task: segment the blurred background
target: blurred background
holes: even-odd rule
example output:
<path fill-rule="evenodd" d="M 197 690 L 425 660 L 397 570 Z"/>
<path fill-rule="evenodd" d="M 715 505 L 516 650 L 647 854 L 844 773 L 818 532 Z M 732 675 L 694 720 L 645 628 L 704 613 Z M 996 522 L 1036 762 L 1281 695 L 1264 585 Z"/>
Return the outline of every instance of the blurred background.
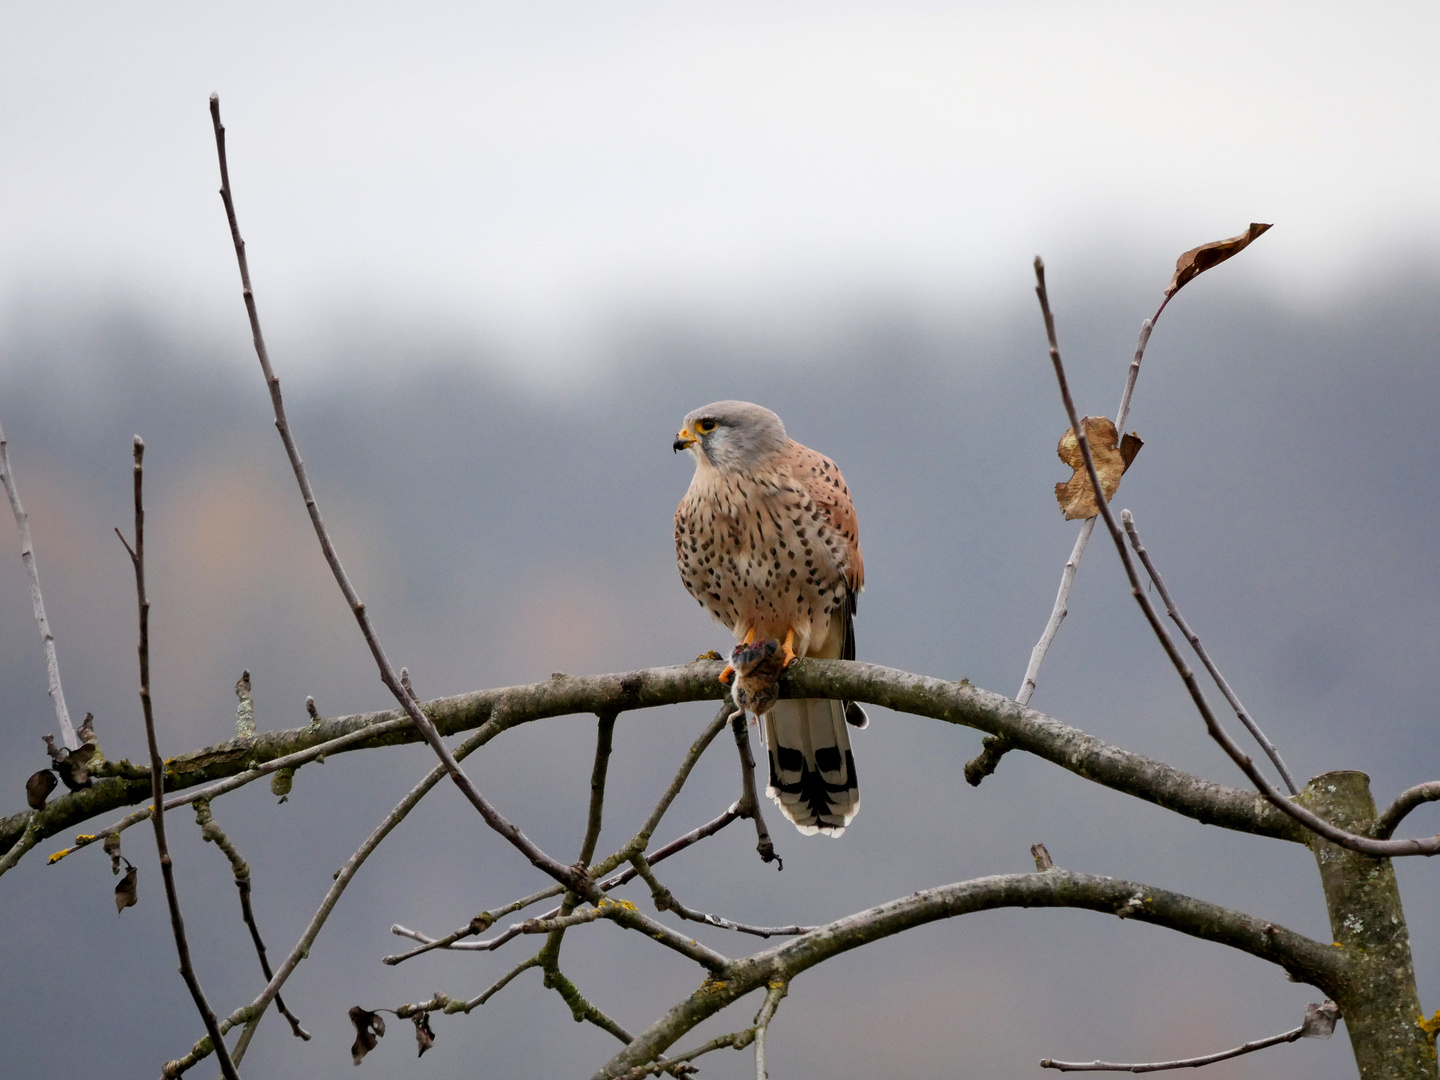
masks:
<path fill-rule="evenodd" d="M 1300 5 L 818 4 L 247 5 L 244 11 L 80 4 L 0 10 L 0 416 L 30 518 L 71 713 L 92 712 L 109 756 L 142 758 L 131 569 L 111 527 L 130 528 L 130 436 L 146 437 L 155 699 L 165 755 L 232 736 L 235 679 L 248 667 L 261 728 L 300 726 L 308 693 L 326 716 L 385 707 L 388 700 L 320 556 L 274 429 L 249 338 L 222 209 L 206 97 L 221 93 L 235 194 L 267 337 L 325 515 L 388 649 L 426 697 L 575 673 L 679 663 L 726 642 L 677 581 L 669 519 L 692 471 L 668 446 L 685 412 L 722 396 L 759 400 L 842 466 L 856 498 L 869 578 L 858 625 L 860 657 L 1015 694 L 1077 529 L 1053 504 L 1063 418 L 1031 289 L 1031 257 L 1046 256 L 1062 348 L 1082 411 L 1113 415 L 1136 336 L 1183 250 L 1273 220 L 1255 246 L 1186 287 L 1155 330 L 1129 423 L 1147 442 L 1115 501 L 1131 510 L 1187 615 L 1300 777 L 1346 767 L 1369 772 L 1379 801 L 1440 773 L 1433 750 L 1440 639 L 1435 432 L 1440 284 L 1433 6 Z M 1317 993 L 1238 953 L 1086 912 L 1015 911 L 952 919 L 849 954 L 795 981 L 771 1035 L 771 1076 L 1028 1077 L 1042 1058 L 1145 1060 L 1204 1053 L 1293 1027 Z M 1327 939 L 1324 905 L 1309 851 L 1201 827 L 1015 754 L 978 790 L 960 776 L 979 734 L 878 710 L 855 742 L 865 808 L 841 841 L 802 837 L 770 812 L 783 874 L 754 857 L 752 833 L 737 825 L 664 869 L 686 904 L 755 923 L 822 922 L 922 887 L 1032 867 L 1028 845 L 1043 840 L 1060 866 L 1187 891 Z M 46 867 L 49 841 L 0 882 L 6 1070 L 20 1075 L 150 1076 L 202 1033 L 179 978 L 149 831 L 133 831 L 124 850 L 141 868 L 140 904 L 117 918 L 99 848 Z M 366 865 L 284 992 L 315 1041 L 267 1017 L 245 1064 L 246 1075 L 350 1076 L 348 1008 L 476 994 L 525 954 L 434 954 L 388 969 L 392 922 L 441 934 L 541 883 L 450 789 L 439 787 Z M 1244 779 L 1211 743 L 1133 604 L 1109 541 L 1095 540 L 1032 704 L 1098 736 L 1230 785 Z M 253 866 L 256 909 L 272 958 L 285 955 L 345 858 L 431 764 L 417 748 L 340 756 L 302 769 L 284 806 L 260 783 L 217 802 L 214 813 Z M 401 1022 L 361 1068 L 388 1076 L 589 1076 L 618 1044 L 570 1015 L 532 972 L 469 1017 L 435 1017 L 436 1048 L 417 1062 Z M 511 731 L 470 762 L 498 806 L 559 858 L 579 848 L 595 725 L 576 716 Z M 16 813 L 54 723 L 14 525 L 0 517 L 0 812 Z M 170 829 L 200 977 L 222 1016 L 261 986 L 227 865 L 180 813 Z M 697 983 L 690 967 L 603 925 L 569 935 L 563 966 L 595 1003 L 636 1032 Z M 712 708 L 702 704 L 621 718 L 602 851 L 630 837 Z M 1433 865 L 1399 866 L 1426 1011 L 1440 1002 L 1440 914 Z M 1344 1033 L 1210 1068 L 1209 1077 L 1353 1077 Z M 733 749 L 718 740 L 661 828 L 661 842 L 715 815 L 737 796 Z M 701 1076 L 753 1076 L 749 1052 L 705 1058 Z M 749 1002 L 682 1044 L 749 1023 Z M 759 946 L 715 933 L 705 939 L 736 954 Z"/>

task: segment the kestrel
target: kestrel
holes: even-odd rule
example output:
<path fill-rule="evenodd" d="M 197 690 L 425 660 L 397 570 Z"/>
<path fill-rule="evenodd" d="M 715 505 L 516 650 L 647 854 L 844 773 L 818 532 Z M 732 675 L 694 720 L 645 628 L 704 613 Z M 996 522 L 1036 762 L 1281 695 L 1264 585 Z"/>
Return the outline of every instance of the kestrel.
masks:
<path fill-rule="evenodd" d="M 674 516 L 677 563 L 685 588 L 735 636 L 736 701 L 762 717 L 771 769 L 767 793 L 802 833 L 840 836 L 858 811 L 860 802 L 847 724 L 863 728 L 868 720 L 858 704 L 820 699 L 774 699 L 773 680 L 794 657 L 855 658 L 853 619 L 865 578 L 855 511 L 842 474 L 829 458 L 789 438 L 777 414 L 750 402 L 720 401 L 690 412 L 674 441 L 673 450 L 689 449 L 696 461 L 694 477 Z M 745 682 L 750 673 L 767 673 L 772 690 L 766 692 L 765 680 Z"/>

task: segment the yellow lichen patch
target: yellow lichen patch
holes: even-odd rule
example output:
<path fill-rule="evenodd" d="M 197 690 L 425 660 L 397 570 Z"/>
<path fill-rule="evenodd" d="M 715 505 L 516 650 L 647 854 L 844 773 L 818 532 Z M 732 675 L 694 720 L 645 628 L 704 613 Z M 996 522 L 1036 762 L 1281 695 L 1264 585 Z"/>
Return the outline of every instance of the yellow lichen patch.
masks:
<path fill-rule="evenodd" d="M 71 853 L 72 848 L 66 848 L 56 852 L 49 857 L 47 864 L 52 865 Z"/>
<path fill-rule="evenodd" d="M 1440 1010 L 1437 1010 L 1435 1014 L 1428 1019 L 1422 1016 L 1417 1019 L 1417 1024 L 1426 1035 L 1433 1040 L 1440 1031 Z"/>
<path fill-rule="evenodd" d="M 609 905 L 631 911 L 638 911 L 639 910 L 633 902 L 627 900 L 604 897 L 596 907 L 603 908 Z"/>
<path fill-rule="evenodd" d="M 76 844 L 82 844 L 91 842 L 96 839 L 96 836 L 92 834 L 78 834 L 76 838 Z"/>

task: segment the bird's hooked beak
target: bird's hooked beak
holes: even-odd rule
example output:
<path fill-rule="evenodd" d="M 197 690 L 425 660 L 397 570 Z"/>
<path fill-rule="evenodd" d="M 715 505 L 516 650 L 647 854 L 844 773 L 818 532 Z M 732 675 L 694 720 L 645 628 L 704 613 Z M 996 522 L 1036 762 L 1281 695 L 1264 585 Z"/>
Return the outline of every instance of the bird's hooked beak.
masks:
<path fill-rule="evenodd" d="M 695 444 L 698 440 L 692 435 L 688 428 L 682 428 L 676 436 L 672 446 L 672 450 L 677 453 L 682 450 L 686 450 Z"/>

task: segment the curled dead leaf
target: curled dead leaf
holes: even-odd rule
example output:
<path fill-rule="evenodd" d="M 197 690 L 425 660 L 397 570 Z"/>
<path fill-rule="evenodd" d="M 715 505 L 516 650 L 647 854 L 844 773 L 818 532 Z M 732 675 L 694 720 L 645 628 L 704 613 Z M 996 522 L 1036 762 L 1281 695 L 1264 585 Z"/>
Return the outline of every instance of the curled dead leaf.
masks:
<path fill-rule="evenodd" d="M 358 1006 L 350 1008 L 348 1015 L 356 1030 L 356 1038 L 352 1046 L 352 1060 L 355 1065 L 359 1065 L 365 1056 L 376 1047 L 378 1041 L 385 1033 L 385 1024 L 382 1017 L 377 1013 L 367 1011 Z"/>
<path fill-rule="evenodd" d="M 272 794 L 278 798 L 278 802 L 284 804 L 288 799 L 288 795 L 292 792 L 295 769 L 287 767 L 277 770 L 270 784 Z"/>
<path fill-rule="evenodd" d="M 1082 421 L 1086 426 L 1087 439 L 1107 503 L 1118 488 L 1121 477 L 1133 461 L 1144 443 L 1135 433 L 1117 441 L 1117 433 L 1113 422 L 1104 417 L 1087 417 Z M 1072 468 L 1073 474 L 1069 480 L 1055 485 L 1055 493 L 1059 506 L 1067 520 L 1084 519 L 1096 516 L 1100 512 L 1085 469 L 1082 453 L 1073 429 L 1067 429 L 1056 449 L 1061 460 Z"/>
<path fill-rule="evenodd" d="M 117 914 L 130 906 L 134 906 L 137 902 L 138 869 L 130 864 L 126 873 L 115 889 L 115 901 L 117 909 Z"/>
<path fill-rule="evenodd" d="M 38 811 L 44 809 L 48 796 L 55 788 L 58 782 L 54 773 L 48 769 L 43 769 L 31 775 L 26 784 L 27 802 L 31 809 Z"/>
<path fill-rule="evenodd" d="M 1177 260 L 1175 272 L 1164 294 L 1168 299 L 1193 278 L 1241 251 L 1272 226 L 1268 223 L 1251 223 L 1245 233 L 1227 239 L 1205 244 L 1184 253 Z"/>
<path fill-rule="evenodd" d="M 1338 1003 L 1327 999 L 1323 1004 L 1308 1004 L 1305 1009 L 1300 1038 L 1310 1038 L 1329 1039 L 1332 1035 L 1337 1022 L 1341 1018 Z"/>
<path fill-rule="evenodd" d="M 418 1046 L 418 1052 L 417 1056 L 421 1056 L 434 1045 L 434 1034 L 429 1022 L 429 1012 L 422 1012 L 412 1017 L 416 1029 L 415 1033 Z"/>

